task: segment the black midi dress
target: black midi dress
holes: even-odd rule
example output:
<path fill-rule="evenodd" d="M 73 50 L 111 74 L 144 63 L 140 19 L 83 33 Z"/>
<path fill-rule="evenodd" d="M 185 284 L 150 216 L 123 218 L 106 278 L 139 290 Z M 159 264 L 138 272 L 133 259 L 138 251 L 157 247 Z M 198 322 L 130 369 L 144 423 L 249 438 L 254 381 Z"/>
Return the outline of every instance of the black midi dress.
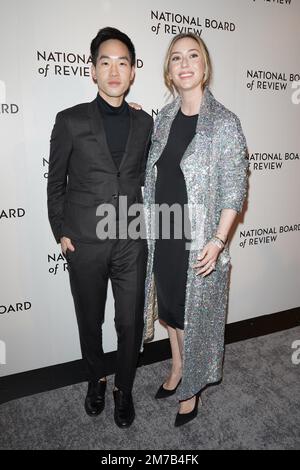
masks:
<path fill-rule="evenodd" d="M 190 232 L 190 226 L 187 210 L 187 195 L 185 182 L 180 163 L 184 153 L 195 134 L 198 115 L 189 116 L 185 115 L 179 110 L 172 124 L 170 132 L 166 146 L 156 164 L 157 168 L 157 177 L 155 191 L 155 200 L 157 210 L 162 203 L 170 205 L 176 204 L 180 206 L 182 215 L 181 219 L 171 214 L 170 218 L 162 216 L 162 210 L 158 214 L 159 228 L 155 245 L 154 262 L 153 267 L 157 293 L 159 319 L 164 321 L 168 325 L 174 328 L 184 329 L 185 293 L 188 267 Z M 169 222 L 170 236 L 167 240 L 163 235 L 163 227 Z M 177 238 L 182 230 L 182 236 Z"/>

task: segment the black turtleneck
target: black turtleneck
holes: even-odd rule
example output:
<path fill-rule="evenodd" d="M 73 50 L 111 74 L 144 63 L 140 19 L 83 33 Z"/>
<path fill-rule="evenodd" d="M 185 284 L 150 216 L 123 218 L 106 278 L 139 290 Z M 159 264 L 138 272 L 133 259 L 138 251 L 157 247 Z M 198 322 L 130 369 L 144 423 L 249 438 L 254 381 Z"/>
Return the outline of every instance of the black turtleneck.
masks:
<path fill-rule="evenodd" d="M 129 106 L 124 99 L 120 106 L 116 107 L 112 106 L 98 94 L 97 97 L 97 101 L 103 121 L 108 147 L 118 169 L 124 154 L 128 138 L 130 125 Z"/>

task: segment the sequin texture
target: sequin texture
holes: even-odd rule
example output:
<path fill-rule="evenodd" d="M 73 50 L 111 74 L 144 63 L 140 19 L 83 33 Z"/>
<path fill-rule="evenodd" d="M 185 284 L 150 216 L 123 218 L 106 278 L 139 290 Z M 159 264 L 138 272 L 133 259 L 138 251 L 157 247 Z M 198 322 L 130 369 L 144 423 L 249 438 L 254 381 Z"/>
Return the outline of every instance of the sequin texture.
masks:
<path fill-rule="evenodd" d="M 192 233 L 196 234 L 197 243 L 191 245 L 190 250 L 186 289 L 184 334 L 183 369 L 182 383 L 178 389 L 178 399 L 183 400 L 189 398 L 210 383 L 218 382 L 222 377 L 222 369 L 224 350 L 224 333 L 228 296 L 230 257 L 227 244 L 219 256 L 215 271 L 205 277 L 197 276 L 193 266 L 201 249 L 216 233 L 222 208 L 230 208 L 240 212 L 247 192 L 248 161 L 246 141 L 238 118 L 214 98 L 210 90 L 205 88 L 197 122 L 196 134 L 184 154 L 180 164 L 186 183 Z M 144 199 L 148 249 L 147 273 L 145 291 L 145 321 L 144 340 L 148 341 L 154 337 L 154 322 L 157 317 L 157 305 L 153 273 L 153 262 L 155 243 L 153 236 L 154 217 L 151 208 L 155 201 L 156 164 L 166 144 L 172 123 L 181 104 L 179 97 L 162 109 L 156 118 L 147 166 L 144 194 Z"/>

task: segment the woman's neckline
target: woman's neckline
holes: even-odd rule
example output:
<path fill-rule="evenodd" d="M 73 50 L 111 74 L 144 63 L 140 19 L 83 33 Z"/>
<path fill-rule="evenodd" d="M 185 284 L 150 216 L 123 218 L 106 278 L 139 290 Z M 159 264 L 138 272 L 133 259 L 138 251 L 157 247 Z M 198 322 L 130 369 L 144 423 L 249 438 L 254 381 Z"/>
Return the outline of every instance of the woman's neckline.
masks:
<path fill-rule="evenodd" d="M 183 112 L 181 108 L 179 108 L 179 112 L 183 117 L 190 118 L 194 118 L 199 115 L 198 114 L 198 113 L 192 115 L 188 115 L 184 113 Z"/>

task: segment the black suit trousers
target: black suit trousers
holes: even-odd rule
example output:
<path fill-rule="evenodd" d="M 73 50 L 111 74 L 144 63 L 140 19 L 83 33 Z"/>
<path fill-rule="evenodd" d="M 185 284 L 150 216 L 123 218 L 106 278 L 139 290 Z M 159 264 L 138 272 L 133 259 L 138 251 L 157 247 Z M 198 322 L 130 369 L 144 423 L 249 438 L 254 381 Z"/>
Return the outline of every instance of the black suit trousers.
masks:
<path fill-rule="evenodd" d="M 122 240 L 113 240 L 109 239 L 94 243 L 72 242 L 75 247 L 75 252 L 68 251 L 66 255 L 68 265 L 71 289 L 73 296 L 78 325 L 82 356 L 87 367 L 89 380 L 97 380 L 107 374 L 105 363 L 105 358 L 102 346 L 102 326 L 104 318 L 108 282 L 110 278 L 115 302 L 115 324 L 118 341 L 115 386 L 126 392 L 131 392 L 142 338 L 143 328 L 144 284 L 146 272 L 147 248 L 145 240 L 134 240 L 130 239 Z"/>

